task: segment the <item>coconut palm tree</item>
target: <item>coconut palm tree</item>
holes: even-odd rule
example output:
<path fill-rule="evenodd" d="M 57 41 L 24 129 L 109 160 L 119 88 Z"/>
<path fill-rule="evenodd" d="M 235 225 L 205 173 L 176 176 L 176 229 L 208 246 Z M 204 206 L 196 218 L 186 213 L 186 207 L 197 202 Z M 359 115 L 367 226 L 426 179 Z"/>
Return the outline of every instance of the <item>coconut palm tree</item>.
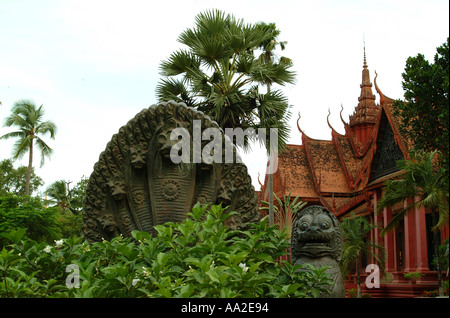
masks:
<path fill-rule="evenodd" d="M 263 43 L 273 38 L 273 33 L 259 26 L 247 24 L 240 20 L 219 10 L 211 10 L 197 14 L 195 28 L 189 28 L 180 34 L 178 41 L 187 47 L 171 54 L 168 59 L 162 62 L 160 66 L 161 75 L 165 76 L 157 86 L 156 93 L 159 101 L 167 101 L 171 100 L 182 102 L 207 114 L 223 128 L 254 128 L 278 128 L 278 144 L 282 147 L 287 141 L 289 133 L 288 121 L 290 114 L 286 97 L 278 90 L 267 91 L 266 85 L 278 84 L 283 85 L 294 82 L 295 74 L 290 69 L 292 63 L 270 60 L 260 63 L 254 51 Z M 248 147 L 248 137 L 243 148 Z"/>
<path fill-rule="evenodd" d="M 51 184 L 44 193 L 52 199 L 45 201 L 48 203 L 54 204 L 64 211 L 68 210 L 72 211 L 71 206 L 71 194 L 67 186 L 69 182 L 67 182 L 64 180 L 58 180 Z"/>
<path fill-rule="evenodd" d="M 406 206 L 394 216 L 381 233 L 382 236 L 387 232 L 393 230 L 399 223 L 415 206 L 424 207 L 431 210 L 433 226 L 432 230 L 434 239 L 434 253 L 437 258 L 437 264 L 439 291 L 440 295 L 443 296 L 443 290 L 441 272 L 442 274 L 440 258 L 438 251 L 439 247 L 438 230 L 447 224 L 449 219 L 449 192 L 445 180 L 446 174 L 445 169 L 437 165 L 436 156 L 440 153 L 436 151 L 429 153 L 410 153 L 411 160 L 401 160 L 397 162 L 398 168 L 405 172 L 400 178 L 387 181 L 385 194 L 378 203 L 377 208 L 377 214 L 387 207 L 391 207 L 400 202 L 409 202 Z"/>
<path fill-rule="evenodd" d="M 13 105 L 10 116 L 5 119 L 4 126 L 16 126 L 19 130 L 5 134 L 0 139 L 18 138 L 13 149 L 13 159 L 16 160 L 22 158 L 28 151 L 29 155 L 29 161 L 25 189 L 25 195 L 30 195 L 30 182 L 33 163 L 34 147 L 35 145 L 41 154 L 41 167 L 43 166 L 45 157 L 50 157 L 54 151 L 39 137 L 48 133 L 53 140 L 57 129 L 55 124 L 51 121 L 43 121 L 44 112 L 42 104 L 38 109 L 33 102 L 28 100 L 20 100 Z"/>
<path fill-rule="evenodd" d="M 363 216 L 356 216 L 352 213 L 349 217 L 345 218 L 341 223 L 341 227 L 344 241 L 343 248 L 343 253 L 340 264 L 344 275 L 350 270 L 352 266 L 356 266 L 357 292 L 357 298 L 361 298 L 360 277 L 360 258 L 363 253 L 367 253 L 375 259 L 382 269 L 384 269 L 384 256 L 385 252 L 383 246 L 376 244 L 367 238 L 370 232 L 378 227 L 372 224 Z"/>

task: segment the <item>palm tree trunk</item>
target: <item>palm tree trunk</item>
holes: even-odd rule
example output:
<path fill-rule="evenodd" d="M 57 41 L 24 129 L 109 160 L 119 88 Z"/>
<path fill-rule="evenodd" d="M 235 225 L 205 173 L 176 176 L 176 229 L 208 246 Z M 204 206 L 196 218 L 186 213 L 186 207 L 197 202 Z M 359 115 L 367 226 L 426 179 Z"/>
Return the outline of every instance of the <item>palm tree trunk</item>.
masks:
<path fill-rule="evenodd" d="M 269 225 L 272 226 L 274 225 L 274 214 L 273 193 L 273 162 L 274 158 L 271 157 L 271 152 L 269 152 L 269 176 L 268 180 L 269 184 Z M 271 88 L 270 84 L 267 84 L 267 93 L 270 93 Z M 269 52 L 269 58 L 271 55 L 269 50 Z"/>
<path fill-rule="evenodd" d="M 268 179 L 269 187 L 269 225 L 272 226 L 274 225 L 274 213 L 273 194 L 273 173 L 269 173 Z M 269 164 L 270 166 L 270 163 Z"/>
<path fill-rule="evenodd" d="M 434 248 L 434 252 L 436 256 L 437 260 L 438 283 L 439 295 L 439 296 L 443 296 L 443 292 L 442 273 L 441 264 L 439 252 L 438 234 L 437 229 L 433 231 Z M 433 227 L 435 227 L 437 223 L 436 216 L 436 211 L 434 208 L 431 212 L 432 216 Z"/>
<path fill-rule="evenodd" d="M 356 263 L 357 281 L 357 298 L 361 298 L 360 278 L 360 268 L 359 261 L 360 257 L 360 253 L 359 251 L 356 259 Z"/>
<path fill-rule="evenodd" d="M 32 168 L 33 152 L 33 141 L 32 139 L 30 143 L 29 156 L 29 161 L 26 179 L 25 190 L 25 195 L 28 196 L 30 195 L 30 184 Z"/>

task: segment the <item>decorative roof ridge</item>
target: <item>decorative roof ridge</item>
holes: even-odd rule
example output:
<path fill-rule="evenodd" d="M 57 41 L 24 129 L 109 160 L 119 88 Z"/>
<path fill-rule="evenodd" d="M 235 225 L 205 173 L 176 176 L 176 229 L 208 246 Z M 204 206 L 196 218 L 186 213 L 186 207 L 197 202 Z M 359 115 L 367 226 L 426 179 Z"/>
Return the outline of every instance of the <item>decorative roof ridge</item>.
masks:
<path fill-rule="evenodd" d="M 299 121 L 301 117 L 301 115 L 299 111 L 298 116 L 299 116 L 297 120 L 297 127 L 299 131 L 302 135 L 302 144 L 305 144 L 305 141 L 330 141 L 332 140 L 328 140 L 313 138 L 309 136 L 300 128 Z"/>
<path fill-rule="evenodd" d="M 377 84 L 377 79 L 378 75 L 375 69 L 375 75 L 374 82 L 375 88 L 380 97 L 380 106 L 386 103 L 391 103 L 395 100 L 389 97 L 388 97 L 382 93 L 378 85 Z"/>
<path fill-rule="evenodd" d="M 363 157 L 365 155 L 361 154 L 360 150 L 362 146 L 357 140 L 357 137 L 350 125 L 345 125 L 345 128 L 346 134 L 345 134 L 348 138 L 350 142 L 352 150 L 354 156 L 359 159 Z"/>
<path fill-rule="evenodd" d="M 349 171 L 345 159 L 344 161 L 344 156 L 341 147 L 340 143 L 337 141 L 336 135 L 340 138 L 344 138 L 349 139 L 349 137 L 344 135 L 341 135 L 336 132 L 333 133 L 337 134 L 332 136 L 334 137 L 332 139 L 341 165 L 343 169 L 349 188 L 353 191 L 355 187 L 355 184 L 354 179 L 351 175 Z"/>
<path fill-rule="evenodd" d="M 300 128 L 299 121 L 301 117 L 300 111 L 299 113 L 298 111 L 297 127 L 299 131 L 302 135 L 301 140 L 302 138 L 302 144 L 305 144 L 305 139 L 313 139 L 308 136 L 307 136 L 305 132 Z"/>
<path fill-rule="evenodd" d="M 332 131 L 332 140 L 335 133 L 336 134 L 343 137 L 346 135 L 343 135 L 338 132 L 334 129 L 330 123 L 329 118 L 329 117 L 331 114 L 330 108 L 328 109 L 327 122 L 327 123 L 329 127 Z"/>
<path fill-rule="evenodd" d="M 260 174 L 258 171 L 258 175 L 257 180 L 260 186 L 260 191 L 262 191 L 263 187 L 263 185 L 260 180 Z"/>
<path fill-rule="evenodd" d="M 345 122 L 342 116 L 342 113 L 344 109 L 342 102 L 341 105 L 340 118 L 345 127 L 349 126 L 349 124 Z"/>
<path fill-rule="evenodd" d="M 348 212 L 351 208 L 359 204 L 365 200 L 366 194 L 362 191 L 358 191 L 354 193 L 354 194 L 350 199 L 336 208 L 335 216 L 338 217 L 343 215 Z"/>
<path fill-rule="evenodd" d="M 320 182 L 321 181 L 317 180 L 316 171 L 316 169 L 315 169 L 311 154 L 309 143 L 306 143 L 305 146 L 305 150 L 308 166 L 310 171 L 314 186 L 314 190 L 319 196 L 320 190 Z"/>

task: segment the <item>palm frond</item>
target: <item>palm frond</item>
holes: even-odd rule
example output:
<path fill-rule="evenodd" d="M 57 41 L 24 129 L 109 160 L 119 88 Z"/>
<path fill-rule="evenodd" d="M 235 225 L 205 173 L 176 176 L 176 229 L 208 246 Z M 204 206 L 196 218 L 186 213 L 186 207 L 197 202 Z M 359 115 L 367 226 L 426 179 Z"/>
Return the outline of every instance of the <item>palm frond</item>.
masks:
<path fill-rule="evenodd" d="M 44 135 L 48 133 L 49 134 L 51 139 L 54 139 L 57 131 L 57 127 L 55 123 L 51 121 L 47 121 L 40 123 L 36 126 L 35 130 L 35 134 L 37 135 L 39 134 Z"/>
<path fill-rule="evenodd" d="M 41 167 L 43 166 L 45 161 L 45 157 L 46 157 L 50 158 L 53 153 L 53 149 L 48 146 L 41 138 L 37 137 L 35 137 L 35 142 L 37 147 L 40 151 L 39 150 L 41 157 L 40 165 Z"/>
<path fill-rule="evenodd" d="M 31 143 L 32 143 L 32 138 L 29 134 L 28 136 L 20 136 L 15 143 L 14 143 L 12 152 L 13 158 L 13 160 L 17 160 L 23 158 L 24 155 L 29 151 Z"/>
<path fill-rule="evenodd" d="M 386 189 L 385 194 L 378 203 L 377 208 L 377 214 L 387 207 L 391 207 L 400 202 L 407 202 L 408 199 L 413 201 L 408 203 L 407 207 L 395 215 L 391 221 L 382 232 L 383 234 L 390 230 L 394 229 L 398 223 L 408 212 L 413 206 L 422 207 L 433 210 L 438 208 L 439 212 L 439 220 L 433 231 L 448 223 L 448 192 L 443 181 L 444 169 L 436 165 L 434 158 L 439 152 L 435 151 L 430 153 L 411 153 L 411 160 L 402 160 L 398 162 L 398 167 L 405 172 L 396 180 L 391 180 L 386 182 Z"/>
<path fill-rule="evenodd" d="M 177 102 L 184 102 L 187 106 L 191 106 L 191 107 L 195 106 L 196 102 L 193 95 L 190 92 L 188 88 L 188 81 L 185 79 L 180 79 L 168 78 L 162 80 L 157 86 L 156 90 L 156 94 L 159 101 L 168 101 L 173 100 Z"/>
<path fill-rule="evenodd" d="M 166 61 L 161 62 L 160 67 L 160 74 L 164 76 L 175 76 L 180 74 L 194 72 L 199 69 L 200 65 L 199 59 L 189 51 L 185 50 L 178 50 L 171 54 Z"/>
<path fill-rule="evenodd" d="M 22 131 L 16 131 L 14 132 L 6 133 L 6 134 L 0 137 L 0 139 L 4 139 L 6 140 L 12 138 L 26 138 L 26 133 Z"/>

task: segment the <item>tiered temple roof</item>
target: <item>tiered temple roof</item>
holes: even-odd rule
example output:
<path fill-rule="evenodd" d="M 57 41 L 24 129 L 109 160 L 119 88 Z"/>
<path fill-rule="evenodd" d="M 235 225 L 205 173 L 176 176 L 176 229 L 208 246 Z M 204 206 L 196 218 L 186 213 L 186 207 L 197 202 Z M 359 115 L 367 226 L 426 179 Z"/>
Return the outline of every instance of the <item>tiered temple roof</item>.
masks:
<path fill-rule="evenodd" d="M 378 87 L 375 79 L 375 88 L 380 97 L 380 103 L 376 104 L 364 50 L 364 61 L 362 73 L 361 93 L 355 110 L 347 123 L 341 117 L 345 130 L 345 135 L 336 132 L 328 122 L 331 132 L 332 140 L 317 140 L 306 135 L 301 129 L 298 120 L 296 125 L 302 135 L 300 145 L 288 145 L 285 151 L 278 156 L 278 169 L 274 176 L 274 192 L 279 197 L 291 193 L 291 197 L 299 196 L 301 200 L 314 204 L 319 204 L 334 212 L 338 216 L 343 215 L 351 211 L 360 212 L 372 211 L 369 194 L 372 187 L 393 174 L 398 173 L 395 164 L 396 160 L 408 157 L 407 144 L 398 131 L 399 120 L 394 117 L 392 106 L 393 100 L 385 96 Z M 268 197 L 267 174 L 261 190 L 261 198 L 266 201 Z"/>

